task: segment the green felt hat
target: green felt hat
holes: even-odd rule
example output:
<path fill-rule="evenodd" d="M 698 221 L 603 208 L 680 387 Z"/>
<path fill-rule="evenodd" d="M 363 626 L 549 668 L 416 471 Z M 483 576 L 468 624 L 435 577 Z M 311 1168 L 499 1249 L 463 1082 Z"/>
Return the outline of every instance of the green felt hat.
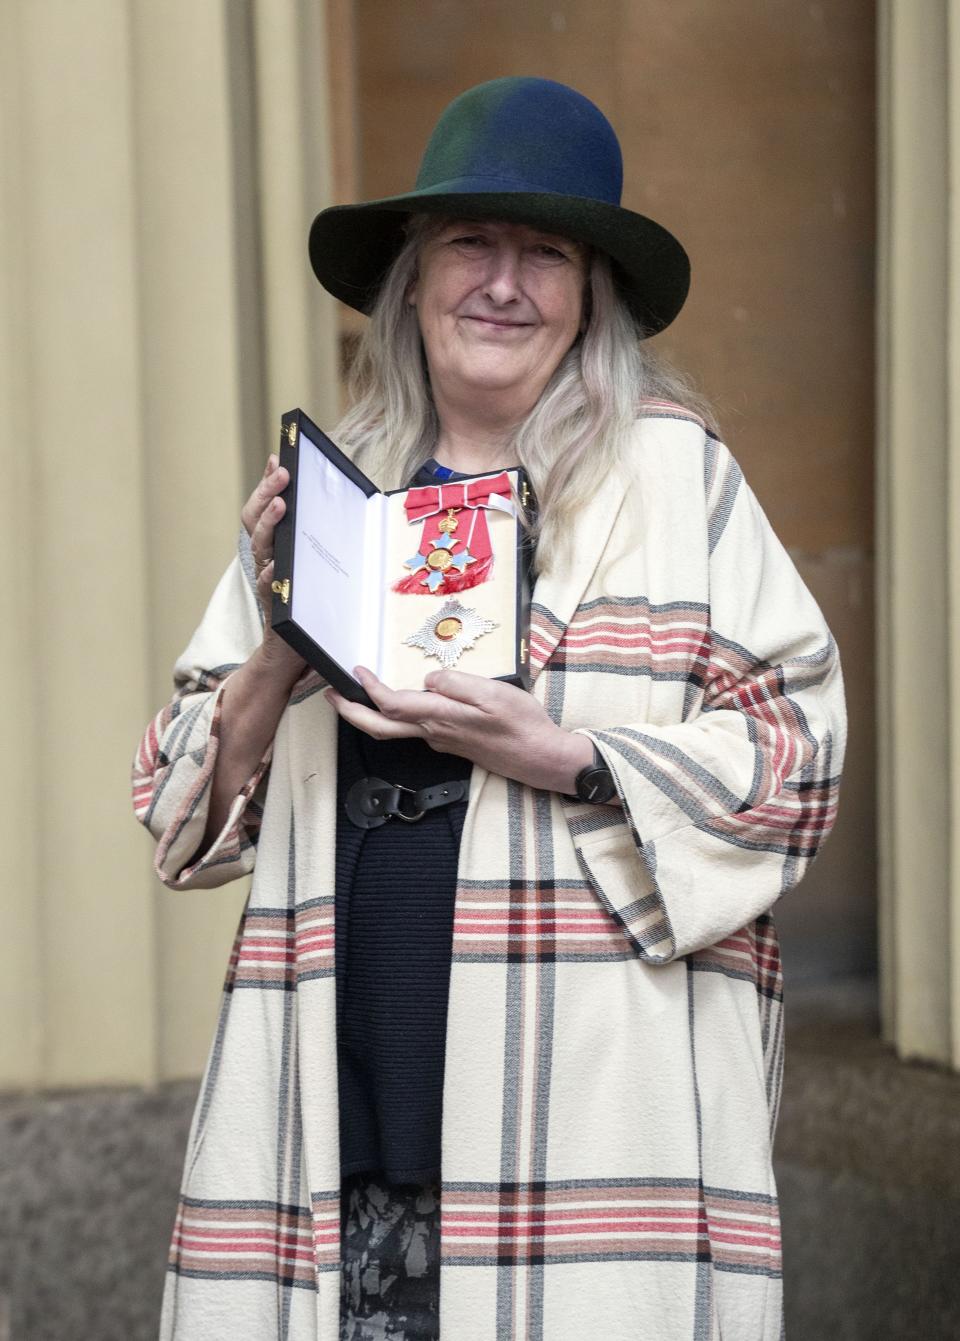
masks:
<path fill-rule="evenodd" d="M 514 76 L 481 84 L 460 95 L 443 112 L 430 138 L 413 192 L 357 205 L 327 208 L 314 219 L 309 238 L 310 261 L 320 282 L 332 295 L 364 313 L 372 308 L 384 276 L 403 243 L 406 218 L 415 213 L 441 214 L 466 219 L 493 219 L 522 223 L 582 242 L 610 256 L 618 286 L 647 335 L 664 329 L 680 311 L 689 289 L 689 258 L 675 237 L 655 221 L 621 207 L 622 156 L 614 129 L 595 105 L 573 89 L 550 80 Z"/>

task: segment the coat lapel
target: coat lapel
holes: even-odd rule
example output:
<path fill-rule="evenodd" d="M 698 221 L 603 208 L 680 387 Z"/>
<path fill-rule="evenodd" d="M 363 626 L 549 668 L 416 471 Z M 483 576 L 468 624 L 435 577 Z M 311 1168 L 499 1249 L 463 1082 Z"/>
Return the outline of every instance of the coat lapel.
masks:
<path fill-rule="evenodd" d="M 621 507 L 626 489 L 626 479 L 619 473 L 607 477 L 593 498 L 580 511 L 574 525 L 571 547 L 566 561 L 537 579 L 532 593 L 530 639 L 530 660 L 531 682 L 535 680 L 555 650 L 592 579 L 605 548 Z"/>

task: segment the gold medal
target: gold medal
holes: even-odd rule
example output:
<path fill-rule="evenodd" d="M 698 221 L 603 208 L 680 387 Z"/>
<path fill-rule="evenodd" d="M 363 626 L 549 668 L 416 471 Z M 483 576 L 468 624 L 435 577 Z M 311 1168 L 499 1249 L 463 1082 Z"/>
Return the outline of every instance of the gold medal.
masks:
<path fill-rule="evenodd" d="M 462 622 L 458 618 L 452 617 L 448 617 L 438 621 L 434 630 L 436 637 L 444 641 L 449 641 L 457 637 L 462 629 Z"/>

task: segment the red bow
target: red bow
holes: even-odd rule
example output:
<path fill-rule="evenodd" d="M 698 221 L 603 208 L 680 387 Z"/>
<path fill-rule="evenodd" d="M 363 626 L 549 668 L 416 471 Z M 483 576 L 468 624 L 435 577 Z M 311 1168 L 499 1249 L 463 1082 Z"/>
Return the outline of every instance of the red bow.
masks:
<path fill-rule="evenodd" d="M 450 529 L 443 514 L 459 514 L 465 510 L 474 514 L 454 528 L 451 533 L 456 535 L 450 550 L 459 555 L 470 554 L 469 564 L 459 572 L 453 564 L 444 570 L 442 580 L 437 572 L 432 578 L 422 567 L 395 582 L 393 590 L 413 594 L 432 594 L 444 596 L 473 587 L 485 581 L 492 572 L 493 557 L 485 511 L 493 497 L 511 498 L 511 481 L 506 471 L 498 475 L 434 486 L 410 488 L 404 501 L 409 523 L 424 520 L 418 551 L 426 559 Z"/>
<path fill-rule="evenodd" d="M 413 522 L 451 508 L 457 509 L 485 507 L 491 495 L 498 495 L 509 500 L 511 493 L 510 475 L 502 471 L 499 475 L 440 485 L 414 488 L 408 491 L 405 503 L 408 521 Z"/>

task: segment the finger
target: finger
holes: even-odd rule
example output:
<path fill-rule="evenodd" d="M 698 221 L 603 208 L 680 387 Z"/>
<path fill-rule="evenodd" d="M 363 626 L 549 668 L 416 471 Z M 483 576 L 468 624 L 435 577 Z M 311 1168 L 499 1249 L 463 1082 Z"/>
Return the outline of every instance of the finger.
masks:
<path fill-rule="evenodd" d="M 257 576 L 257 587 L 259 596 L 263 600 L 269 599 L 272 593 L 272 583 L 274 571 L 274 562 L 272 558 L 259 569 Z"/>
<path fill-rule="evenodd" d="M 392 690 L 365 667 L 357 666 L 354 674 L 382 714 L 390 719 L 419 724 L 429 718 L 436 717 L 442 710 L 440 704 L 422 691 L 411 690 L 399 691 Z"/>
<path fill-rule="evenodd" d="M 356 667 L 355 673 L 368 694 L 379 709 L 381 716 L 392 722 L 416 729 L 415 734 L 436 750 L 458 754 L 469 754 L 468 744 L 478 729 L 484 730 L 489 718 L 471 704 L 450 699 L 438 692 L 428 693 L 421 691 L 393 691 L 366 668 Z"/>
<path fill-rule="evenodd" d="M 285 512 L 285 501 L 279 497 L 274 497 L 264 509 L 251 535 L 251 546 L 257 566 L 261 567 L 272 559 L 275 527 Z"/>
<path fill-rule="evenodd" d="M 275 465 L 269 473 L 265 473 L 244 505 L 241 514 L 243 525 L 251 537 L 260 519 L 275 497 L 284 490 L 289 482 L 289 473 L 284 466 Z"/>
<path fill-rule="evenodd" d="M 441 694 L 448 698 L 485 710 L 490 710 L 497 697 L 496 690 L 501 686 L 485 677 L 450 669 L 444 669 L 427 674 L 424 682 L 425 688 L 431 692 Z"/>
<path fill-rule="evenodd" d="M 272 469 L 262 477 L 245 504 L 243 511 L 255 524 L 256 520 L 275 495 L 283 491 L 289 482 L 289 473 L 284 466 L 274 465 Z"/>
<path fill-rule="evenodd" d="M 274 575 L 274 563 L 272 559 L 257 572 L 257 596 L 263 613 L 265 624 L 271 627 L 273 602 L 272 584 Z"/>
<path fill-rule="evenodd" d="M 347 699 L 331 688 L 324 690 L 325 696 L 335 709 L 341 718 L 377 740 L 419 737 L 424 733 L 416 723 L 390 719 L 382 713 Z"/>

